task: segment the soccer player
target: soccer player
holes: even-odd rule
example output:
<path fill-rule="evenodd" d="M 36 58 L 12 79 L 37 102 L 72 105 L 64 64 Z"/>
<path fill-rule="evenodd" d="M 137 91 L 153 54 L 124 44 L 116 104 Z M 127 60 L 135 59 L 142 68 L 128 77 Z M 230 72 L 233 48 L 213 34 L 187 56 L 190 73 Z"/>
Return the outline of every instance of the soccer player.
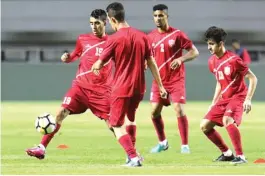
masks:
<path fill-rule="evenodd" d="M 63 99 L 62 106 L 56 116 L 56 128 L 54 132 L 50 134 L 44 135 L 40 143 L 37 147 L 27 149 L 26 151 L 28 155 L 33 156 L 39 159 L 44 159 L 45 155 L 45 150 L 48 145 L 61 126 L 62 122 L 68 115 L 73 114 L 77 114 L 84 113 L 88 109 L 90 109 L 94 115 L 100 118 L 105 120 L 108 125 L 108 121 L 110 109 L 109 101 L 110 93 L 110 84 L 112 80 L 111 71 L 111 63 L 106 63 L 102 70 L 100 75 L 96 76 L 91 70 L 92 65 L 98 58 L 102 52 L 108 35 L 105 34 L 105 28 L 107 15 L 105 11 L 100 9 L 97 9 L 91 12 L 90 19 L 90 25 L 93 32 L 92 34 L 83 34 L 79 35 L 76 43 L 76 47 L 72 53 L 64 53 L 61 58 L 62 61 L 66 63 L 70 63 L 80 58 L 79 68 L 76 74 L 76 77 L 73 81 L 72 87 L 68 91 Z"/>
<path fill-rule="evenodd" d="M 127 127 L 131 125 L 135 125 L 135 114 L 138 106 L 144 95 L 145 89 L 145 77 L 144 73 L 145 67 L 145 59 L 157 83 L 161 97 L 166 97 L 167 94 L 162 84 L 156 64 L 153 58 L 147 36 L 143 33 L 129 26 L 125 19 L 125 11 L 123 5 L 117 2 L 115 2 L 108 5 L 107 10 L 108 18 L 109 22 L 116 33 L 109 37 L 104 50 L 98 61 L 93 66 L 93 70 L 97 75 L 105 62 L 106 64 L 112 58 L 115 64 L 115 69 L 114 80 L 112 85 L 110 118 L 109 121 L 114 130 L 117 139 L 126 152 L 130 159 L 126 166 L 133 167 L 141 166 L 140 159 L 137 154 L 133 142 L 135 142 L 136 128 L 131 128 L 131 132 L 127 133 L 124 122 L 126 114 L 129 122 L 130 123 L 126 123 Z"/>
<path fill-rule="evenodd" d="M 232 42 L 232 46 L 233 50 L 243 61 L 244 62 L 247 64 L 250 64 L 251 62 L 251 58 L 248 51 L 245 47 L 242 47 L 240 41 L 236 39 L 233 39 Z"/>
<path fill-rule="evenodd" d="M 247 161 L 243 153 L 241 139 L 241 135 L 238 127 L 241 123 L 243 110 L 248 114 L 251 110 L 251 100 L 256 88 L 257 82 L 257 78 L 239 56 L 230 51 L 227 51 L 225 47 L 225 41 L 227 34 L 223 29 L 213 26 L 208 29 L 205 33 L 205 39 L 207 42 L 209 51 L 212 55 L 209 60 L 209 68 L 216 78 L 217 82 L 212 103 L 205 117 L 201 123 L 201 129 L 211 142 L 212 141 L 222 153 L 215 161 L 231 161 L 232 164 L 237 164 L 246 163 Z M 229 135 L 236 153 L 236 157 L 235 158 L 232 152 L 225 143 L 219 133 L 213 128 L 216 126 L 224 126 Z M 248 89 L 244 81 L 244 78 L 248 78 L 249 84 Z"/>
<path fill-rule="evenodd" d="M 184 62 L 190 61 L 196 58 L 199 53 L 197 49 L 192 42 L 184 32 L 178 29 L 169 26 L 168 17 L 168 7 L 163 4 L 158 4 L 153 7 L 153 16 L 155 24 L 157 28 L 151 32 L 148 36 L 154 53 L 154 57 L 158 66 L 162 81 L 164 86 L 170 97 L 169 97 L 165 100 L 161 99 L 159 94 L 159 90 L 156 82 L 152 84 L 150 100 L 152 105 L 152 110 L 151 115 L 153 124 L 157 134 L 159 142 L 155 147 L 151 149 L 151 153 L 156 153 L 167 150 L 169 146 L 168 141 L 165 134 L 164 128 L 164 124 L 163 119 L 161 113 L 164 106 L 170 106 L 170 98 L 173 103 L 174 109 L 176 113 L 178 127 L 181 139 L 181 153 L 191 153 L 188 144 L 188 120 L 185 112 L 183 107 L 186 102 L 185 79 L 185 71 Z M 182 53 L 183 49 L 187 51 L 187 53 L 183 55 Z"/>

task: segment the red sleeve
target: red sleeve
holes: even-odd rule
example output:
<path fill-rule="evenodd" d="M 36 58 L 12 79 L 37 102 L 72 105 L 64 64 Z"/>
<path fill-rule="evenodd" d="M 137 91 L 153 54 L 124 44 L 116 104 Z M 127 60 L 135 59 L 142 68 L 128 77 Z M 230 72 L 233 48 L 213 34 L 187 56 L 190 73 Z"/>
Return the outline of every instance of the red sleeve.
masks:
<path fill-rule="evenodd" d="M 245 49 L 244 49 L 242 54 L 242 58 L 243 60 L 246 64 L 250 64 L 251 62 L 251 60 L 250 55 L 249 55 L 247 50 Z"/>
<path fill-rule="evenodd" d="M 193 44 L 192 42 L 184 32 L 180 32 L 179 37 L 178 35 L 178 40 L 175 42 L 179 42 L 179 47 L 182 49 L 188 50 L 192 48 Z"/>
<path fill-rule="evenodd" d="M 99 58 L 99 60 L 101 60 L 105 63 L 109 61 L 109 59 L 113 58 L 114 57 L 115 49 L 116 43 L 115 45 L 115 40 L 111 39 L 109 38 L 111 37 L 109 37 L 104 48 L 104 49 Z"/>
<path fill-rule="evenodd" d="M 153 52 L 150 40 L 149 41 L 149 37 L 145 37 L 145 59 L 147 59 L 151 57 L 152 55 L 153 57 Z"/>
<path fill-rule="evenodd" d="M 246 63 L 243 62 L 242 59 L 238 58 L 235 60 L 235 66 L 236 72 L 244 76 L 245 76 L 249 69 Z"/>
<path fill-rule="evenodd" d="M 71 52 L 70 56 L 70 60 L 67 61 L 67 63 L 72 62 L 76 60 L 81 56 L 83 48 L 82 47 L 79 37 L 78 38 L 76 42 L 76 46 L 75 49 Z"/>

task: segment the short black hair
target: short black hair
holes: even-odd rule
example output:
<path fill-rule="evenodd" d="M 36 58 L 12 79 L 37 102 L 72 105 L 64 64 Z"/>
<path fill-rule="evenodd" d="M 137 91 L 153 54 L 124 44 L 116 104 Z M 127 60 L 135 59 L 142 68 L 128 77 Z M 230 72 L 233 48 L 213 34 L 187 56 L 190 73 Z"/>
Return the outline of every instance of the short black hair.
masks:
<path fill-rule="evenodd" d="M 224 30 L 224 29 L 214 26 L 213 26 L 209 28 L 208 28 L 204 35 L 206 43 L 208 40 L 212 40 L 216 42 L 216 43 L 220 43 L 221 41 L 225 42 L 226 40 L 227 34 Z"/>
<path fill-rule="evenodd" d="M 164 4 L 158 4 L 154 6 L 153 7 L 153 11 L 160 10 L 165 11 L 163 10 L 168 11 L 168 7 Z"/>
<path fill-rule="evenodd" d="M 90 16 L 96 19 L 98 19 L 102 21 L 106 21 L 107 17 L 107 15 L 105 11 L 101 9 L 96 9 L 92 11 Z"/>
<path fill-rule="evenodd" d="M 240 41 L 237 39 L 232 39 L 232 43 L 239 43 L 240 45 Z"/>
<path fill-rule="evenodd" d="M 125 10 L 122 4 L 118 2 L 114 2 L 114 3 L 109 4 L 106 9 L 107 12 L 109 17 L 113 17 L 119 22 L 123 22 L 125 19 Z"/>

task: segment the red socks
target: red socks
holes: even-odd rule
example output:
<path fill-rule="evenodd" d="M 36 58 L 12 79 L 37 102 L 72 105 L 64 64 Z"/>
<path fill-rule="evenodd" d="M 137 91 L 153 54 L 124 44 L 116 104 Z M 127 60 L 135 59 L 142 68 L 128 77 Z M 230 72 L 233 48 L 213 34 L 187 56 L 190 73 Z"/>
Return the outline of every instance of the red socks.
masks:
<path fill-rule="evenodd" d="M 242 145 L 241 141 L 241 137 L 240 133 L 238 129 L 235 125 L 236 124 L 231 124 L 227 126 L 226 129 L 229 135 L 235 150 L 237 156 L 239 155 L 243 155 Z M 228 149 L 227 145 L 226 145 L 218 132 L 214 129 L 212 129 L 212 130 L 205 134 L 222 152 L 226 152 Z"/>
<path fill-rule="evenodd" d="M 54 131 L 50 134 L 45 135 L 42 137 L 41 144 L 46 148 L 50 142 L 51 140 L 54 136 L 59 130 L 61 126 L 60 124 L 56 124 L 56 127 Z"/>
<path fill-rule="evenodd" d="M 236 124 L 231 124 L 227 126 L 226 129 L 229 135 L 235 150 L 237 156 L 239 155 L 243 155 L 242 145 L 241 140 L 241 136 L 239 130 L 235 125 Z"/>
<path fill-rule="evenodd" d="M 184 117 L 178 117 L 178 124 L 179 132 L 181 137 L 182 143 L 182 145 L 188 145 L 188 121 L 186 116 L 182 116 Z M 159 139 L 159 141 L 164 141 L 166 139 L 164 129 L 164 124 L 163 120 L 161 116 L 157 117 L 152 119 L 157 135 Z"/>
<path fill-rule="evenodd" d="M 184 116 L 176 118 L 178 119 L 178 126 L 179 132 L 181 137 L 182 145 L 188 145 L 188 121 L 186 115 Z"/>
<path fill-rule="evenodd" d="M 119 142 L 127 154 L 130 158 L 133 158 L 137 156 L 137 154 L 132 142 L 130 137 L 127 133 L 126 135 L 124 135 L 119 138 Z"/>
<path fill-rule="evenodd" d="M 158 117 L 152 118 L 152 121 L 156 131 L 158 137 L 160 142 L 165 140 L 166 139 L 164 129 L 164 123 L 162 118 L 161 115 Z"/>
<path fill-rule="evenodd" d="M 214 129 L 210 130 L 209 132 L 205 133 L 204 133 L 208 138 L 210 140 L 222 151 L 220 152 L 226 152 L 228 149 L 227 145 L 224 142 L 222 138 L 218 132 Z"/>
<path fill-rule="evenodd" d="M 133 144 L 133 146 L 135 146 L 136 140 L 136 125 L 128 125 L 127 127 L 126 125 L 126 130 L 131 139 L 131 140 Z"/>

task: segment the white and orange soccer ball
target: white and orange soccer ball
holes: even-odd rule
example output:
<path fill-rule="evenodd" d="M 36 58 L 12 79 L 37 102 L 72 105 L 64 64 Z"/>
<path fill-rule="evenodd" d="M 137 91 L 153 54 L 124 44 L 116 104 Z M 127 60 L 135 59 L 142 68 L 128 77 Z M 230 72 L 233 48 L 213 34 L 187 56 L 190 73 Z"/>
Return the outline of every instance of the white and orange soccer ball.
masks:
<path fill-rule="evenodd" d="M 48 134 L 52 133 L 55 129 L 56 126 L 54 117 L 50 114 L 49 113 L 45 113 L 37 117 L 37 118 L 35 122 L 35 127 L 38 132 L 44 135 L 47 134 Z"/>

